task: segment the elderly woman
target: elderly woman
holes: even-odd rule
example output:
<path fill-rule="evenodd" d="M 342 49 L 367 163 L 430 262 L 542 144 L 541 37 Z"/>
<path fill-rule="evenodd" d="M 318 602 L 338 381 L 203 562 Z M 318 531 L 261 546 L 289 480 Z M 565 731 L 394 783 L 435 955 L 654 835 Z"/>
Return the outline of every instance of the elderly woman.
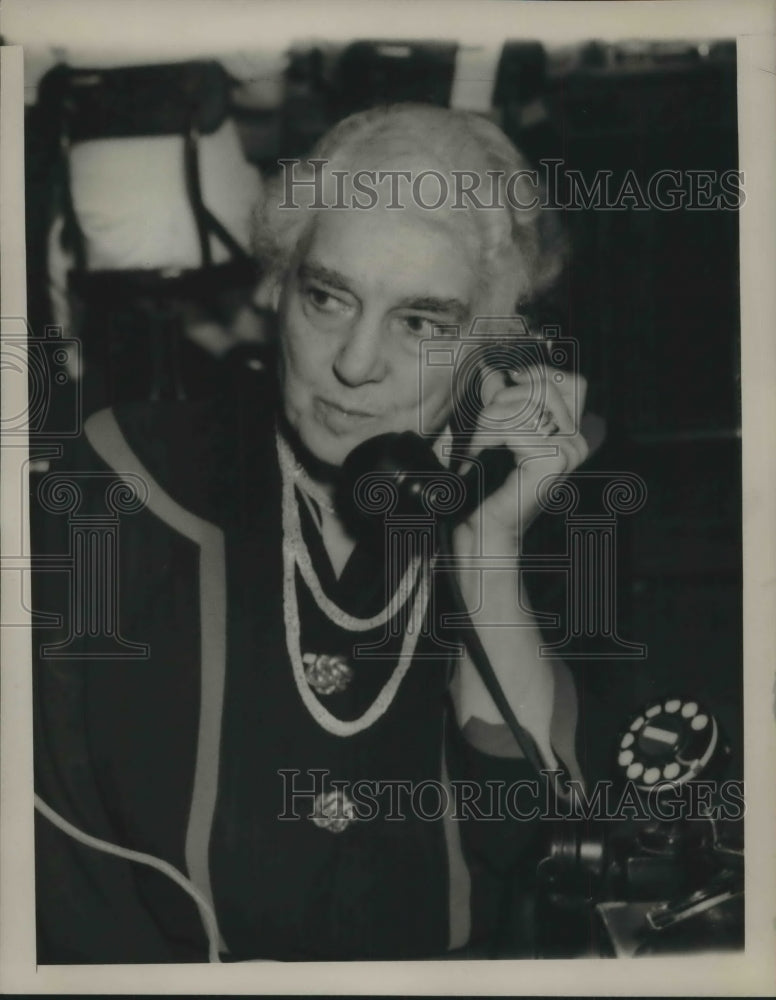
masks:
<path fill-rule="evenodd" d="M 116 598 L 116 623 L 84 628 L 64 617 L 64 646 L 46 629 L 36 675 L 38 962 L 140 962 L 272 959 L 430 958 L 460 953 L 493 936 L 503 906 L 506 878 L 537 833 L 535 802 L 485 802 L 485 791 L 536 779 L 460 641 L 462 630 L 447 623 L 451 575 L 505 696 L 544 765 L 573 772 L 573 688 L 564 667 L 539 655 L 540 638 L 516 572 L 523 537 L 548 482 L 575 469 L 588 453 L 578 427 L 584 390 L 579 378 L 542 369 L 542 412 L 530 435 L 522 424 L 538 382 L 531 366 L 502 372 L 486 350 L 474 359 L 481 408 L 463 436 L 452 369 L 482 346 L 469 327 L 496 332 L 557 275 L 558 255 L 547 243 L 542 212 L 532 207 L 523 159 L 493 124 L 472 115 L 418 105 L 358 114 L 335 127 L 303 168 L 281 175 L 268 196 L 258 227 L 264 274 L 258 298 L 277 315 L 278 374 L 212 405 L 154 404 L 103 411 L 88 420 L 80 447 L 51 474 L 80 484 L 80 519 L 109 511 L 118 527 L 114 576 L 80 583 Z M 429 553 L 410 543 L 384 546 L 354 534 L 336 501 L 341 466 L 354 447 L 378 434 L 419 431 L 445 465 L 475 463 L 485 446 L 508 445 L 515 468 L 483 494 L 452 531 L 453 568 L 438 572 Z M 487 177 L 497 204 L 462 195 L 460 182 Z M 115 511 L 115 480 L 132 485 L 137 501 Z M 448 364 L 431 364 L 428 343 L 447 349 Z M 62 594 L 48 597 L 41 610 L 66 607 Z M 449 199 L 432 210 L 426 206 L 446 185 Z M 38 550 L 55 552 L 50 535 Z"/>

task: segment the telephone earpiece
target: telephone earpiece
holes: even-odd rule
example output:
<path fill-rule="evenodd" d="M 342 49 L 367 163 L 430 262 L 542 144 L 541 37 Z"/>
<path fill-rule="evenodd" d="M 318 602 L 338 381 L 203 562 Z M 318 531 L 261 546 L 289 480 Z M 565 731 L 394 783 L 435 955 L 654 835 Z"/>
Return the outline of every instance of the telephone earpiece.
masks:
<path fill-rule="evenodd" d="M 381 489 L 392 490 L 390 516 L 427 519 L 431 514 L 448 524 L 464 520 L 493 492 L 501 486 L 515 467 L 513 455 L 505 446 L 484 450 L 467 473 L 462 476 L 442 465 L 428 442 L 416 433 L 407 431 L 402 433 L 386 433 L 364 441 L 349 454 L 342 467 L 335 500 L 339 514 L 348 528 L 360 537 L 377 540 L 384 538 L 385 505 L 381 503 Z"/>

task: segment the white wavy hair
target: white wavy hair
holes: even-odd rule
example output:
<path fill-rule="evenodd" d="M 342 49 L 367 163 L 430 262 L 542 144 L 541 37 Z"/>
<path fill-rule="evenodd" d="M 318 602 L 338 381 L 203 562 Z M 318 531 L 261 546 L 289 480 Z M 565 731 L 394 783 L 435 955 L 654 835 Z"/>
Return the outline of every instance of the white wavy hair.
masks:
<path fill-rule="evenodd" d="M 294 165 L 295 180 L 310 180 L 314 175 L 313 159 L 327 161 L 323 171 L 326 206 L 335 203 L 334 171 L 344 171 L 347 178 L 360 170 L 434 169 L 449 179 L 450 190 L 454 190 L 453 172 L 470 171 L 484 179 L 480 200 L 487 205 L 496 191 L 501 208 L 480 207 L 468 203 L 464 209 L 444 206 L 432 213 L 437 220 L 443 214 L 459 225 L 463 219 L 468 225 L 468 239 L 476 239 L 483 283 L 496 308 L 511 311 L 549 290 L 561 272 L 567 248 L 556 212 L 540 208 L 543 193 L 526 175 L 531 166 L 494 122 L 476 114 L 418 103 L 371 108 L 342 120 L 323 137 L 305 160 Z M 316 195 L 311 185 L 294 189 L 294 201 L 300 208 L 280 208 L 286 196 L 285 179 L 281 173 L 267 183 L 265 196 L 255 215 L 254 249 L 263 269 L 263 287 L 268 290 L 284 280 L 297 248 L 319 212 L 331 209 L 311 207 Z M 512 201 L 526 206 L 539 198 L 535 208 L 514 207 L 506 196 L 506 187 L 512 177 Z"/>

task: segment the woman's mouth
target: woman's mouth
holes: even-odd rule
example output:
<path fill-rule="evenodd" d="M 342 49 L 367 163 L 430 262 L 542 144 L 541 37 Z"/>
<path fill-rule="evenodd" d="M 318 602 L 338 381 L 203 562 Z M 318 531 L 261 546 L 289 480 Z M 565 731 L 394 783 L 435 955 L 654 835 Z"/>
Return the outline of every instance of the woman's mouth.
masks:
<path fill-rule="evenodd" d="M 314 409 L 318 418 L 332 431 L 341 432 L 354 428 L 359 425 L 376 419 L 376 414 L 371 412 L 347 407 L 333 401 L 318 397 L 314 401 Z"/>

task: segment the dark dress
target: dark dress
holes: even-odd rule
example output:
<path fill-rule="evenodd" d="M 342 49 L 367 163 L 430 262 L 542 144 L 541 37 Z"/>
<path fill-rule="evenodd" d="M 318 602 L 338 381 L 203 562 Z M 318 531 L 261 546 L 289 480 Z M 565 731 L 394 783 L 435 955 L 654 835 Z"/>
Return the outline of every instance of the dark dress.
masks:
<path fill-rule="evenodd" d="M 37 655 L 35 663 L 35 774 L 37 795 L 64 819 L 93 838 L 162 860 L 186 877 L 215 912 L 221 961 L 269 958 L 295 960 L 433 958 L 494 938 L 517 865 L 536 842 L 538 824 L 455 817 L 453 808 L 440 808 L 440 787 L 457 781 L 518 780 L 533 777 L 524 760 L 483 753 L 461 737 L 449 700 L 450 657 L 437 641 L 456 637 L 440 629 L 419 639 L 415 657 L 384 714 L 359 733 L 341 737 L 322 728 L 304 704 L 292 670 L 284 627 L 280 472 L 276 453 L 273 391 L 216 404 L 147 404 L 98 413 L 90 419 L 80 443 L 49 475 L 71 474 L 83 494 L 77 517 L 104 515 L 106 490 L 118 473 L 138 475 L 149 489 L 143 509 L 111 516 L 118 535 L 116 559 L 118 626 L 110 642 L 82 627 L 63 657 Z M 209 961 L 203 909 L 168 875 L 143 862 L 109 854 L 97 844 L 86 845 L 39 813 L 36 817 L 38 963 Z M 353 644 L 376 644 L 385 637 L 383 628 L 356 634 L 331 623 L 296 574 L 302 652 L 345 655 L 353 665 L 353 679 L 342 692 L 314 695 L 337 719 L 356 719 L 366 712 L 395 668 L 401 635 L 390 637 L 381 657 L 353 657 Z M 305 504 L 297 504 L 313 565 L 326 594 L 348 613 L 368 618 L 385 604 L 384 556 L 359 544 L 337 580 Z M 37 629 L 35 653 L 79 630 L 66 573 L 38 573 L 35 586 L 35 610 L 63 613 L 62 626 Z M 338 780 L 352 799 L 354 788 L 379 781 L 376 806 L 338 832 L 311 820 L 316 795 L 331 788 Z M 74 519 L 51 511 L 37 516 L 36 551 L 49 554 L 71 550 Z M 436 582 L 430 607 L 438 617 L 446 607 L 443 579 Z M 148 647 L 130 657 L 116 638 Z M 421 782 L 429 783 L 423 800 L 411 798 Z"/>

